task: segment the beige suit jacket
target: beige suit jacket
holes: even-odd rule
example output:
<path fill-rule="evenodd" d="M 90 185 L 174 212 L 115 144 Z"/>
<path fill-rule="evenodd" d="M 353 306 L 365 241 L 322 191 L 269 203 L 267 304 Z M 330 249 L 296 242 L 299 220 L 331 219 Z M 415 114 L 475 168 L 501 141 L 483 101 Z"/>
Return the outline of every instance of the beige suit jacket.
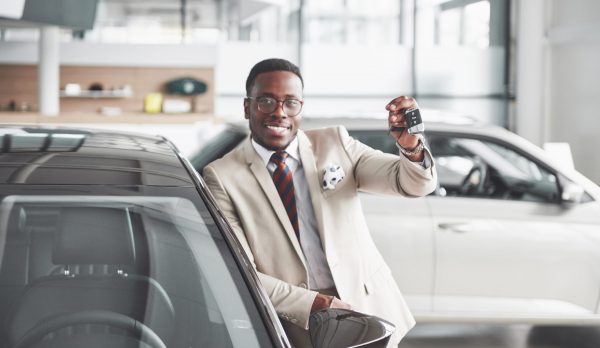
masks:
<path fill-rule="evenodd" d="M 396 330 L 391 343 L 396 344 L 415 323 L 390 271 L 375 246 L 367 227 L 358 195 L 358 191 L 414 197 L 423 196 L 433 191 L 437 181 L 434 163 L 427 169 L 413 163 L 403 156 L 390 155 L 371 148 L 351 138 L 343 127 L 298 132 L 299 152 L 308 183 L 323 248 L 340 298 L 353 306 L 354 310 L 378 316 L 395 324 Z M 310 309 L 316 293 L 310 290 L 309 278 L 302 250 L 268 170 L 248 139 L 242 145 L 206 167 L 203 172 L 204 179 L 254 265 L 261 281 L 279 315 L 289 322 L 282 321 L 292 342 L 297 346 L 309 346 L 307 331 Z M 321 184 L 325 167 L 331 164 L 341 165 L 346 177 L 332 190 L 324 190 Z M 432 158 L 427 149 L 426 156 Z"/>

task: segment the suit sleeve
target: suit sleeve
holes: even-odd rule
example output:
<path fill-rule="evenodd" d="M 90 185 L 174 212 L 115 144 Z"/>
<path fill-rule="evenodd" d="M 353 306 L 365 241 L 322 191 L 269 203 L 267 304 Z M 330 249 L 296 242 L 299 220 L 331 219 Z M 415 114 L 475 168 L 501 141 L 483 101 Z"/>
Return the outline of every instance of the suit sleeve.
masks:
<path fill-rule="evenodd" d="M 230 224 L 237 238 L 244 249 L 249 259 L 256 270 L 259 278 L 278 314 L 278 315 L 294 324 L 307 330 L 311 307 L 318 292 L 298 287 L 263 273 L 256 269 L 253 254 L 246 238 L 239 216 L 236 211 L 235 205 L 227 193 L 214 168 L 209 165 L 203 171 L 203 177 L 216 202 Z"/>
<path fill-rule="evenodd" d="M 350 160 L 354 165 L 354 174 L 359 190 L 373 193 L 398 194 L 410 197 L 419 197 L 424 196 L 434 191 L 437 184 L 437 177 L 435 165 L 429 150 L 425 148 L 425 155 L 431 165 L 426 168 L 419 164 L 412 162 L 404 156 L 388 154 L 373 149 L 349 136 L 347 130 L 343 127 L 338 127 L 338 133 L 343 146 Z"/>

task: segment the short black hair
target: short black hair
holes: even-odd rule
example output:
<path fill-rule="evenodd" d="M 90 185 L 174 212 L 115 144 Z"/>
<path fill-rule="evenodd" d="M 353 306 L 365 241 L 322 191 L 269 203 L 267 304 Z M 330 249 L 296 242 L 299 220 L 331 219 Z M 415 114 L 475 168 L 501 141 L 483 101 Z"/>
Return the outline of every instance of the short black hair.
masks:
<path fill-rule="evenodd" d="M 271 58 L 269 59 L 263 60 L 254 65 L 249 74 L 246 81 L 246 92 L 247 96 L 250 96 L 251 90 L 257 77 L 259 74 L 274 71 L 288 71 L 293 73 L 299 77 L 304 89 L 304 84 L 302 76 L 299 67 L 287 60 L 278 58 Z"/>

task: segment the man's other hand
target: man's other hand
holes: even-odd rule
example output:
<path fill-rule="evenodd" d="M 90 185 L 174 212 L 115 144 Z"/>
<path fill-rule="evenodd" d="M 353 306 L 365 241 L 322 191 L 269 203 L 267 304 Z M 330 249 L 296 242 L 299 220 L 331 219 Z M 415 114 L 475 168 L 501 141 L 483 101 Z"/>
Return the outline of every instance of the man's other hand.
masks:
<path fill-rule="evenodd" d="M 352 308 L 350 304 L 346 303 L 335 297 L 318 293 L 313 302 L 311 309 L 311 314 L 319 310 L 326 308 L 336 308 L 347 309 L 351 310 Z"/>
<path fill-rule="evenodd" d="M 330 306 L 330 308 L 338 308 L 351 310 L 352 308 L 352 306 L 350 304 L 346 303 L 335 297 L 334 297 L 332 302 Z"/>

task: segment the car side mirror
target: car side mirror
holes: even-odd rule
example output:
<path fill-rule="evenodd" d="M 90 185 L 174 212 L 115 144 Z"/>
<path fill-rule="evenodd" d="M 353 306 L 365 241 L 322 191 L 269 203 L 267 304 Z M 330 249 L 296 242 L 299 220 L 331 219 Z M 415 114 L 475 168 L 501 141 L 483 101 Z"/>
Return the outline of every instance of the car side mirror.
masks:
<path fill-rule="evenodd" d="M 309 329 L 311 340 L 313 347 L 320 348 L 368 347 L 371 348 L 386 348 L 391 336 L 395 330 L 395 326 L 389 322 L 375 316 L 368 315 L 350 310 L 334 308 L 327 308 L 314 313 L 309 317 Z"/>
<path fill-rule="evenodd" d="M 574 183 L 570 182 L 566 182 L 563 187 L 561 195 L 561 202 L 568 206 L 574 205 L 580 203 L 584 195 L 584 191 L 582 187 Z"/>

